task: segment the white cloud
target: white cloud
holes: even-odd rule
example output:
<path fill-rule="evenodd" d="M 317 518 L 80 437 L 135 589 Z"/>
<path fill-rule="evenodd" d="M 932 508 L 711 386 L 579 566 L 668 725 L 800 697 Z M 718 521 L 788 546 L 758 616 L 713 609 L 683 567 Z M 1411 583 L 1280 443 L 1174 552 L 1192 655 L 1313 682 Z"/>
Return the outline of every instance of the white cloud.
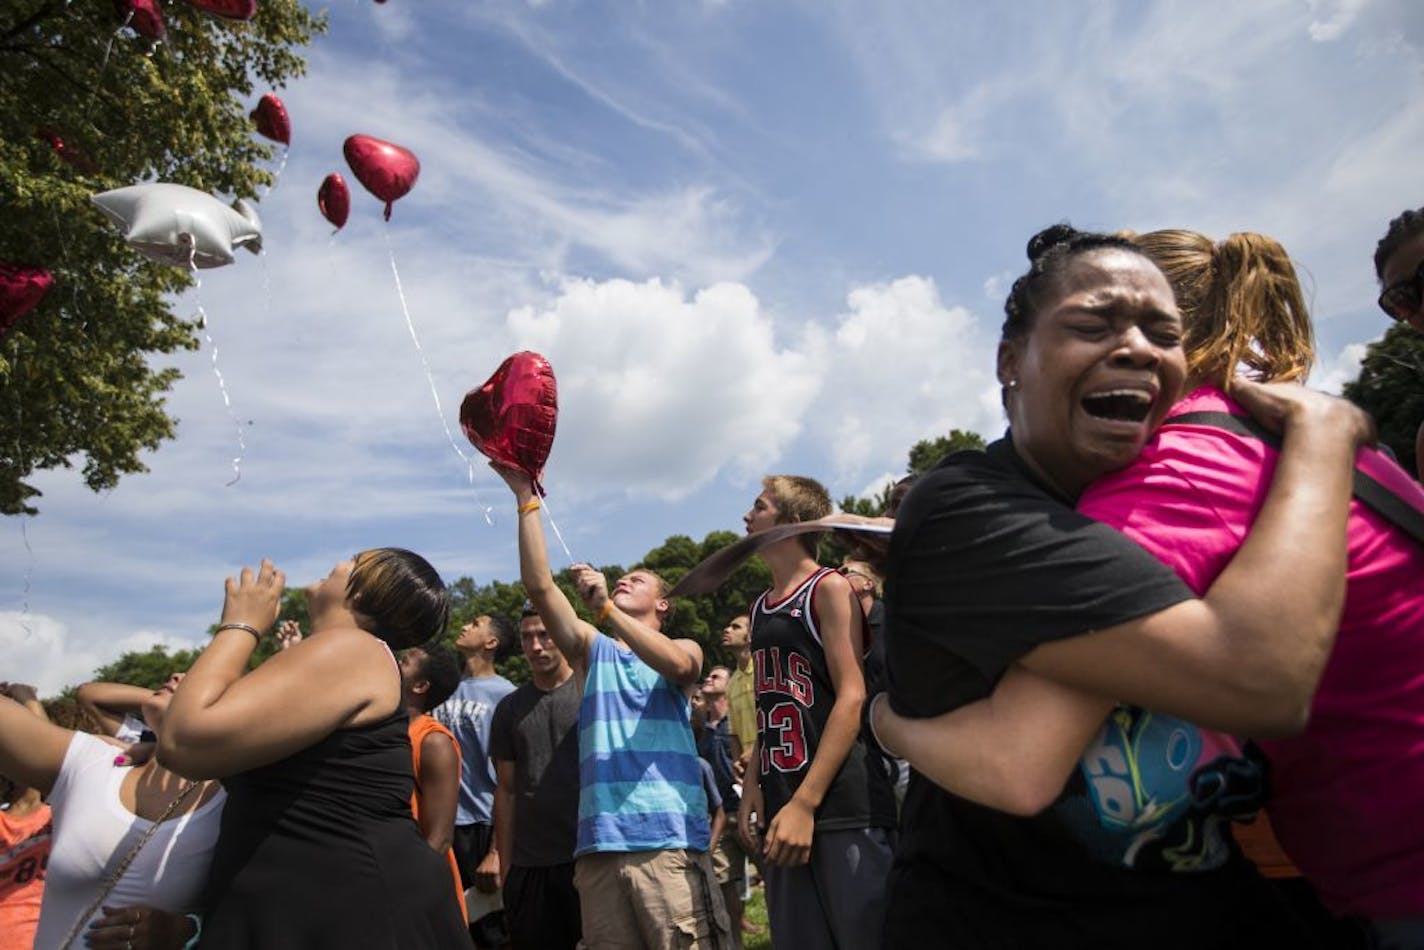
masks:
<path fill-rule="evenodd" d="M 947 108 L 942 111 L 924 134 L 907 136 L 909 143 L 918 154 L 927 159 L 944 162 L 958 162 L 978 157 L 982 154 L 984 132 L 983 127 L 984 109 L 976 107 L 976 102 L 970 101 L 961 105 Z"/>
<path fill-rule="evenodd" d="M 872 479 L 859 491 L 855 493 L 857 497 L 874 499 L 887 489 L 899 481 L 903 474 L 890 471 L 886 471 Z"/>
<path fill-rule="evenodd" d="M 389 44 L 400 44 L 411 40 L 416 34 L 418 26 L 411 4 L 369 4 L 369 14 L 375 22 L 378 30 L 384 41 Z"/>
<path fill-rule="evenodd" d="M 1352 343 L 1347 345 L 1330 360 L 1318 363 L 1312 372 L 1309 385 L 1327 392 L 1337 394 L 1342 390 L 1344 384 L 1358 378 L 1360 370 L 1368 345 L 1367 343 Z"/>
<path fill-rule="evenodd" d="M 849 311 L 839 316 L 835 332 L 820 344 L 825 375 L 823 392 L 807 422 L 811 437 L 828 446 L 838 477 L 857 476 L 903 462 L 907 450 L 919 439 L 945 434 L 952 428 L 994 432 L 998 419 L 982 410 L 981 392 L 991 384 L 992 344 L 984 323 L 964 307 L 944 305 L 933 279 L 913 274 L 887 282 L 855 287 L 847 296 Z"/>
<path fill-rule="evenodd" d="M 1308 0 L 1311 13 L 1321 18 L 1311 21 L 1308 30 L 1311 39 L 1317 42 L 1328 42 L 1338 39 L 1355 21 L 1369 0 Z"/>
<path fill-rule="evenodd" d="M 1006 270 L 989 276 L 983 283 L 983 290 L 985 298 L 991 301 L 998 307 L 1002 307 L 1014 282 L 1018 276 L 1018 272 Z"/>
<path fill-rule="evenodd" d="M 0 653 L 7 657 L 6 678 L 34 685 L 42 697 L 52 696 L 66 688 L 89 680 L 99 667 L 116 660 L 125 652 L 146 650 L 158 644 L 170 651 L 196 648 L 201 641 L 150 631 L 136 631 L 114 637 L 114 631 L 105 624 L 95 624 L 92 629 L 76 632 L 62 622 L 50 616 L 3 610 L 0 614 Z"/>
<path fill-rule="evenodd" d="M 744 210 L 716 180 L 685 175 L 676 181 L 621 184 L 602 156 L 583 150 L 572 140 L 521 134 L 527 123 L 518 103 L 429 74 L 410 75 L 386 65 L 315 52 L 311 74 L 283 97 L 301 124 L 293 133 L 303 148 L 284 177 L 319 181 L 328 170 L 345 170 L 339 145 L 351 132 L 363 132 L 404 145 L 423 159 L 421 176 L 411 194 L 397 203 L 393 227 L 405 226 L 419 214 L 432 215 L 425 228 L 444 243 L 441 256 L 463 258 L 482 251 L 518 261 L 539 260 L 561 270 L 566 251 L 580 248 L 621 270 L 642 276 L 670 275 L 700 283 L 744 278 L 761 266 L 775 249 L 775 239 L 744 219 Z M 353 223 L 369 213 L 374 201 L 347 175 L 353 194 Z M 328 168 L 310 164 L 317 159 L 308 142 L 324 148 Z"/>
<path fill-rule="evenodd" d="M 509 313 L 508 328 L 516 348 L 532 348 L 549 357 L 559 382 L 561 411 L 553 460 L 561 470 L 575 476 L 580 493 L 647 492 L 666 499 L 683 498 L 728 466 L 738 472 L 761 471 L 782 453 L 800 431 L 804 413 L 821 384 L 821 372 L 796 340 L 777 341 L 771 318 L 744 285 L 719 283 L 687 296 L 679 286 L 654 279 L 643 283 L 566 279 L 557 298 L 544 306 L 522 308 Z"/>

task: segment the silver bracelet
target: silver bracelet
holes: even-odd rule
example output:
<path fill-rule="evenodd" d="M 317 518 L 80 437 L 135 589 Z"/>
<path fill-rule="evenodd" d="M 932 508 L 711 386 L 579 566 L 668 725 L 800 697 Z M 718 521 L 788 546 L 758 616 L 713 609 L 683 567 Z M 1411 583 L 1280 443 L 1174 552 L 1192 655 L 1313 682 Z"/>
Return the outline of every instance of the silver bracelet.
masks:
<path fill-rule="evenodd" d="M 260 642 L 263 635 L 262 631 L 256 627 L 246 623 L 238 622 L 227 622 L 219 625 L 214 632 L 215 634 L 228 629 L 238 629 L 243 630 L 251 634 Z"/>

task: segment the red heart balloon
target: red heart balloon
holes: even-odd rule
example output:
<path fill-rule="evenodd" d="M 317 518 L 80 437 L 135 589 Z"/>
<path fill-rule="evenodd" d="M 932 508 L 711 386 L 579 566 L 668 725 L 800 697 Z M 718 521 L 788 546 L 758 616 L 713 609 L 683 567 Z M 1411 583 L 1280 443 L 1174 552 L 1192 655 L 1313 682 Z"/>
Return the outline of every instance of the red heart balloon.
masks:
<path fill-rule="evenodd" d="M 339 231 L 348 220 L 350 200 L 349 189 L 340 173 L 330 173 L 324 180 L 319 189 L 317 198 L 319 208 L 324 217 Z"/>
<path fill-rule="evenodd" d="M 291 128 L 289 116 L 281 99 L 274 94 L 268 93 L 261 98 L 257 106 L 250 114 L 259 134 L 285 145 L 290 145 L 291 137 Z"/>
<path fill-rule="evenodd" d="M 554 374 L 548 361 L 538 353 L 525 351 L 509 356 L 482 386 L 467 393 L 460 408 L 460 422 L 465 435 L 478 450 L 495 462 L 515 468 L 530 476 L 538 493 L 545 494 L 540 479 L 554 439 L 557 416 L 557 390 Z"/>
<path fill-rule="evenodd" d="M 125 24 L 131 27 L 138 33 L 152 40 L 160 40 L 164 36 L 165 30 L 164 20 L 159 0 L 114 0 L 115 9 L 124 20 Z"/>
<path fill-rule="evenodd" d="M 343 149 L 347 162 L 362 185 L 374 195 L 386 203 L 384 214 L 386 220 L 391 219 L 392 203 L 410 191 L 419 176 L 420 164 L 414 153 L 400 146 L 366 135 L 352 135 L 346 139 Z"/>
<path fill-rule="evenodd" d="M 251 20 L 257 12 L 257 0 L 188 0 L 190 5 L 221 18 L 236 20 Z"/>
<path fill-rule="evenodd" d="M 0 263 L 0 337 L 4 336 L 15 322 L 39 304 L 51 288 L 53 281 L 52 275 L 44 269 L 5 263 Z"/>

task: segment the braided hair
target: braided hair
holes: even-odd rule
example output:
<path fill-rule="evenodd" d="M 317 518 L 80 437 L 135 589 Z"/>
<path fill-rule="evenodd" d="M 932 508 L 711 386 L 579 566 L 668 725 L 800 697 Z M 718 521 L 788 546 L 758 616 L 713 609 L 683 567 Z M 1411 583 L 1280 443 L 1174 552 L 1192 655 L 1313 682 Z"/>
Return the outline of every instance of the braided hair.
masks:
<path fill-rule="evenodd" d="M 1147 256 L 1128 237 L 1121 235 L 1079 231 L 1065 222 L 1047 227 L 1030 238 L 1027 247 L 1030 269 L 1015 281 L 1005 304 L 1005 319 L 1001 331 L 1001 341 L 1021 340 L 1030 330 L 1038 308 L 1040 295 L 1064 272 L 1071 261 L 1081 254 L 1104 249 L 1119 249 L 1143 256 Z"/>
<path fill-rule="evenodd" d="M 1385 265 L 1389 259 L 1399 248 L 1424 230 L 1424 207 L 1416 210 L 1406 210 L 1390 221 L 1386 234 L 1379 240 L 1374 256 L 1374 262 L 1377 278 L 1382 280 Z"/>

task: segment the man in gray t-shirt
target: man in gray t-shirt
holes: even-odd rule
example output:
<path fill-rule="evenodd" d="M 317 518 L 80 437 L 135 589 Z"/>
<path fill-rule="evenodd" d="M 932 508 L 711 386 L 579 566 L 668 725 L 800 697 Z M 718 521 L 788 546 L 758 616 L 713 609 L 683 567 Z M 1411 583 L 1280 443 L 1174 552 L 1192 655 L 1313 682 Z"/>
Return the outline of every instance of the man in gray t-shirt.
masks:
<path fill-rule="evenodd" d="M 495 765 L 497 782 L 494 798 L 495 845 L 502 857 L 500 867 L 506 921 L 513 944 L 521 947 L 574 948 L 581 938 L 579 895 L 573 885 L 573 855 L 576 841 L 579 787 L 578 714 L 583 688 L 537 614 L 529 613 L 520 620 L 520 643 L 533 679 L 500 701 L 494 712 L 489 739 L 490 756 Z"/>

